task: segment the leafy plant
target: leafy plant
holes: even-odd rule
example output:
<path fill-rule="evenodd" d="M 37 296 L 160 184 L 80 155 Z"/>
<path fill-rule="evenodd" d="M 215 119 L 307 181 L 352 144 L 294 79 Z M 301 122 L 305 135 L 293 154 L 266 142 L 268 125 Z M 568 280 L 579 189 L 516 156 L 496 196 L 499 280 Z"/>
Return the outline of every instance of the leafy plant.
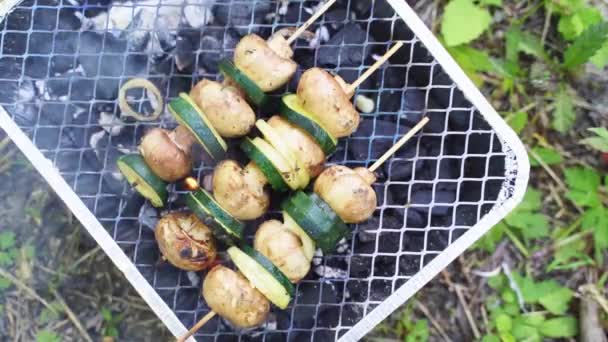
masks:
<path fill-rule="evenodd" d="M 548 165 L 559 164 L 563 162 L 563 158 L 559 152 L 551 148 L 547 147 L 543 147 L 537 146 L 532 149 L 534 155 L 538 157 L 541 161 Z M 530 162 L 531 166 L 540 166 L 540 162 L 535 157 L 531 157 Z"/>
<path fill-rule="evenodd" d="M 61 342 L 60 338 L 55 332 L 47 330 L 41 330 L 37 333 L 36 337 L 36 341 L 39 342 Z"/>
<path fill-rule="evenodd" d="M 572 337 L 577 334 L 576 318 L 565 314 L 572 299 L 573 295 L 571 290 L 552 280 L 537 282 L 532 278 L 516 274 L 512 275 L 518 287 L 511 288 L 511 284 L 503 273 L 488 279 L 488 285 L 498 294 L 487 298 L 485 305 L 490 313 L 491 322 L 489 322 L 489 328 L 493 331 L 481 340 L 486 342 L 499 341 L 540 341 L 544 338 Z M 533 311 L 525 313 L 523 309 L 526 305 Z M 542 309 L 547 311 L 538 311 Z"/>
<path fill-rule="evenodd" d="M 608 129 L 601 127 L 595 128 L 589 128 L 588 130 L 592 132 L 597 136 L 591 137 L 581 140 L 581 143 L 586 145 L 599 151 L 604 153 L 608 153 Z"/>
<path fill-rule="evenodd" d="M 102 332 L 103 336 L 108 337 L 119 338 L 119 331 L 118 327 L 124 317 L 124 314 L 114 315 L 112 311 L 106 308 L 101 308 L 101 314 L 103 318 L 103 328 Z"/>
<path fill-rule="evenodd" d="M 444 41 L 449 46 L 455 46 L 469 42 L 479 37 L 483 32 L 489 28 L 492 18 L 488 10 L 476 4 L 471 0 L 451 0 L 445 8 L 441 30 Z"/>
<path fill-rule="evenodd" d="M 0 234 L 0 267 L 10 267 L 13 265 L 18 254 L 18 250 L 15 246 L 16 242 L 15 237 L 15 233 L 11 231 L 5 231 Z"/>

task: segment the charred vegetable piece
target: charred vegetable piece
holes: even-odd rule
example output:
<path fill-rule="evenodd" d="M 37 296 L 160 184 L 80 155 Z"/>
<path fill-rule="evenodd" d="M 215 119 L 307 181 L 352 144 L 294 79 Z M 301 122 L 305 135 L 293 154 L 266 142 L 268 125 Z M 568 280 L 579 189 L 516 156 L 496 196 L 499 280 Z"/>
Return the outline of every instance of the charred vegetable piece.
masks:
<path fill-rule="evenodd" d="M 249 246 L 244 245 L 239 248 L 234 246 L 229 248 L 227 252 L 232 260 L 239 270 L 252 284 L 252 285 L 268 298 L 271 302 L 281 309 L 286 309 L 294 293 L 294 287 L 286 276 L 270 261 L 260 253 Z"/>
<path fill-rule="evenodd" d="M 212 229 L 216 238 L 228 245 L 232 245 L 239 241 L 243 238 L 243 231 L 244 227 L 243 223 L 237 220 L 233 217 L 215 201 L 211 195 L 205 189 L 200 190 L 186 194 L 186 203 L 191 210 L 207 225 Z"/>
<path fill-rule="evenodd" d="M 312 136 L 322 149 L 325 154 L 328 155 L 332 154 L 335 150 L 337 145 L 337 139 L 330 134 L 329 132 L 314 116 L 304 109 L 297 95 L 293 94 L 288 94 L 290 95 L 283 96 L 282 99 L 280 111 L 282 116 L 295 125 L 303 129 Z"/>
<path fill-rule="evenodd" d="M 187 128 L 196 138 L 211 157 L 216 160 L 222 159 L 227 149 L 226 143 L 216 130 L 202 111 L 187 94 L 181 93 L 178 98 L 171 101 L 168 106 L 169 110 L 180 124 Z"/>
<path fill-rule="evenodd" d="M 120 157 L 117 162 L 117 165 L 120 171 L 132 187 L 141 195 L 150 201 L 153 206 L 158 207 L 163 207 L 167 199 L 168 193 L 166 188 L 167 184 L 155 174 L 148 166 L 141 155 L 137 154 L 131 154 Z"/>
<path fill-rule="evenodd" d="M 298 188 L 304 189 L 310 182 L 310 176 L 306 167 L 300 160 L 296 154 L 285 141 L 284 142 L 277 131 L 271 126 L 263 120 L 258 120 L 255 125 L 263 135 L 266 141 L 268 141 L 281 155 L 289 163 L 295 174 L 295 178 L 297 176 Z"/>
<path fill-rule="evenodd" d="M 258 107 L 263 108 L 267 108 L 271 101 L 269 96 L 248 77 L 243 73 L 228 59 L 223 59 L 219 64 L 219 68 L 222 73 L 234 81 L 246 94 L 249 101 Z"/>
<path fill-rule="evenodd" d="M 282 172 L 290 172 L 288 165 L 284 165 L 287 162 L 283 162 L 282 168 L 278 169 L 275 165 L 269 158 L 267 155 L 268 151 L 265 153 L 255 144 L 253 140 L 246 138 L 241 144 L 241 148 L 247 155 L 258 167 L 266 177 L 270 185 L 277 191 L 288 191 L 288 186 L 281 173 Z M 275 162 L 279 161 L 282 159 L 276 158 Z"/>
<path fill-rule="evenodd" d="M 194 214 L 176 213 L 170 213 L 161 218 L 157 224 L 155 230 L 155 236 L 160 250 L 164 257 L 173 265 L 181 269 L 189 271 L 200 271 L 210 266 L 214 263 L 216 257 L 217 251 L 214 238 L 211 230 L 198 219 Z"/>
<path fill-rule="evenodd" d="M 309 195 L 299 190 L 282 203 L 282 208 L 293 220 L 300 227 L 315 241 L 316 245 L 322 249 L 324 253 L 328 253 L 334 250 L 338 242 L 343 238 L 347 236 L 349 231 L 347 226 L 333 210 L 320 198 L 315 194 Z"/>
<path fill-rule="evenodd" d="M 206 303 L 212 310 L 238 327 L 243 328 L 249 328 L 257 326 L 264 322 L 268 315 L 270 308 L 270 304 L 267 298 L 253 286 L 251 282 L 242 275 L 224 266 L 218 265 L 208 272 L 203 283 L 202 293 Z"/>

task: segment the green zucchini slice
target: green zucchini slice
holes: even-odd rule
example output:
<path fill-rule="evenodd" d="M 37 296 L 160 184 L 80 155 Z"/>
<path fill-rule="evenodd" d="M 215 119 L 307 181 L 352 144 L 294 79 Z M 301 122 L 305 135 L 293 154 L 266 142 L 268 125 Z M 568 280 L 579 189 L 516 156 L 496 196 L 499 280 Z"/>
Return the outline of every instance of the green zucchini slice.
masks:
<path fill-rule="evenodd" d="M 252 284 L 257 289 L 274 304 L 281 309 L 286 309 L 290 301 L 294 294 L 294 288 L 289 280 L 276 266 L 260 253 L 249 246 L 243 245 L 240 249 L 237 247 L 230 247 L 227 252 L 235 265 L 239 270 Z"/>
<path fill-rule="evenodd" d="M 192 133 L 207 152 L 213 159 L 218 160 L 222 159 L 228 147 L 225 142 L 202 111 L 187 94 L 181 93 L 179 97 L 169 102 L 168 109 L 179 123 L 185 127 Z"/>
<path fill-rule="evenodd" d="M 243 73 L 228 59 L 222 59 L 219 64 L 219 68 L 222 73 L 236 82 L 241 89 L 245 92 L 249 101 L 260 108 L 267 106 L 270 102 L 270 98 L 256 83 Z"/>
<path fill-rule="evenodd" d="M 284 226 L 290 231 L 300 238 L 304 254 L 309 261 L 312 261 L 315 253 L 316 248 L 315 243 L 311 238 L 293 219 L 287 212 L 283 211 L 283 216 Z"/>
<path fill-rule="evenodd" d="M 168 197 L 168 193 L 166 188 L 167 184 L 153 172 L 145 162 L 142 156 L 138 154 L 130 154 L 120 157 L 117 161 L 117 165 L 120 171 L 125 177 L 128 182 L 140 195 L 149 200 L 154 207 L 163 207 Z"/>
<path fill-rule="evenodd" d="M 310 176 L 306 167 L 298 157 L 297 153 L 292 150 L 282 139 L 277 131 L 266 122 L 260 119 L 255 124 L 264 137 L 281 155 L 290 165 L 292 169 L 293 169 L 299 185 L 298 188 L 303 190 L 310 183 Z"/>
<path fill-rule="evenodd" d="M 348 235 L 349 231 L 347 226 L 333 210 L 320 198 L 315 194 L 309 195 L 299 190 L 282 203 L 282 208 L 315 242 L 325 253 L 329 253 L 333 251 L 340 240 Z"/>
<path fill-rule="evenodd" d="M 244 224 L 235 218 L 218 204 L 208 192 L 202 188 L 195 192 L 190 192 L 186 194 L 186 204 L 201 220 L 213 230 L 215 237 L 230 246 L 243 239 Z"/>
<path fill-rule="evenodd" d="M 335 152 L 337 144 L 337 139 L 330 134 L 328 130 L 323 127 L 315 118 L 314 115 L 308 112 L 303 108 L 299 99 L 296 94 L 290 94 L 282 97 L 280 111 L 281 115 L 289 121 L 299 127 L 300 127 L 313 137 L 327 156 Z"/>
<path fill-rule="evenodd" d="M 266 177 L 272 188 L 278 191 L 288 191 L 289 188 L 281 173 L 281 170 L 277 168 L 265 153 L 259 149 L 259 147 L 254 143 L 255 139 L 245 138 L 242 142 L 240 146 L 250 159 L 254 161 L 255 163 Z M 283 165 L 282 172 L 289 168 L 287 165 Z M 260 140 L 259 138 L 255 138 Z"/>

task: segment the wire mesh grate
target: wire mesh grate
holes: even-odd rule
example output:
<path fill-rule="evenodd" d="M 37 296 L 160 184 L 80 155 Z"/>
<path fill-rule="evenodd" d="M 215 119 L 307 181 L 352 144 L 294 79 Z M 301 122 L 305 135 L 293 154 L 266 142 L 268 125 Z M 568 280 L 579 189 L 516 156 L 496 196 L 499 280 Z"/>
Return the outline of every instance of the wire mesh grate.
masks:
<path fill-rule="evenodd" d="M 374 100 L 376 111 L 363 115 L 359 130 L 348 139 L 342 139 L 328 162 L 353 166 L 368 166 L 426 114 L 432 119 L 422 132 L 379 169 L 379 181 L 373 185 L 378 195 L 378 207 L 372 219 L 353 228 L 353 236 L 337 248 L 337 253 L 315 258 L 310 275 L 297 286 L 297 294 L 287 311 L 273 310 L 271 317 L 263 327 L 242 331 L 215 317 L 196 336 L 216 340 L 330 340 L 341 336 L 421 270 L 498 205 L 512 197 L 517 165 L 515 156 L 420 41 L 385 1 L 340 1 L 310 28 L 317 34 L 314 43 L 296 42 L 295 57 L 301 71 L 314 66 L 324 67 L 352 82 L 398 39 L 407 44 L 356 91 Z M 146 77 L 159 86 L 166 100 L 188 90 L 201 78 L 220 79 L 216 62 L 230 55 L 241 36 L 253 32 L 265 37 L 278 30 L 303 23 L 311 14 L 320 1 L 157 0 L 129 1 L 91 0 L 23 0 L 3 20 L 0 47 L 0 104 L 56 168 L 185 326 L 190 326 L 209 311 L 200 295 L 201 275 L 185 272 L 160 262 L 152 228 L 160 213 L 148 205 L 121 180 L 114 162 L 120 155 L 134 150 L 149 127 L 175 127 L 175 121 L 165 112 L 157 122 L 147 123 L 121 120 L 116 98 L 120 84 L 134 77 Z M 212 172 L 214 164 L 202 154 L 195 171 L 201 179 Z M 176 194 L 183 192 L 179 185 L 172 185 L 169 211 L 185 207 Z M 142 92 L 132 96 L 138 110 L 149 110 L 154 104 Z M 231 142 L 230 157 L 243 161 L 235 142 Z M 247 224 L 248 239 L 263 219 Z M 298 76 L 281 93 L 295 89 Z M 279 217 L 277 211 L 271 211 L 264 219 Z"/>

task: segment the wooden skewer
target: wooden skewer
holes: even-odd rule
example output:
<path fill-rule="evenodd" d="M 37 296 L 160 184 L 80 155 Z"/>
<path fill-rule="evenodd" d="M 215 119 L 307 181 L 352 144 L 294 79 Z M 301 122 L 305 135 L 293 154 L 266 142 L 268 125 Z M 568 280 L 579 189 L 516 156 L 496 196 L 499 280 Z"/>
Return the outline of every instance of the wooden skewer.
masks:
<path fill-rule="evenodd" d="M 335 0 L 329 0 L 301 26 L 290 36 L 287 40 L 288 45 L 290 45 L 314 22 L 325 12 L 337 1 Z"/>
<path fill-rule="evenodd" d="M 428 117 L 425 117 L 409 131 L 394 145 L 386 152 L 371 166 L 367 169 L 372 173 L 376 170 L 389 158 L 400 148 L 409 140 L 424 127 L 430 120 Z"/>
<path fill-rule="evenodd" d="M 179 338 L 178 337 L 177 342 L 184 342 L 198 331 L 203 326 L 217 314 L 215 313 L 217 312 L 211 311 L 207 314 L 200 320 L 185 334 Z"/>
<path fill-rule="evenodd" d="M 345 92 L 347 94 L 351 93 L 359 86 L 374 72 L 402 47 L 404 43 L 400 41 L 395 44 L 386 54 L 379 59 L 368 69 L 355 81 L 349 85 Z"/>

